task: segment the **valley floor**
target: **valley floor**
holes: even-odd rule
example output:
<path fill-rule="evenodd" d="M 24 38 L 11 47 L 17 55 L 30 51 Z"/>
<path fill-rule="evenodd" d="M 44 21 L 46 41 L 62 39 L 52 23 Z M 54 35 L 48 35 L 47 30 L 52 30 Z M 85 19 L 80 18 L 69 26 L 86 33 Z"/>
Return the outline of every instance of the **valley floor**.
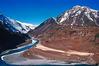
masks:
<path fill-rule="evenodd" d="M 66 61 L 64 62 L 73 63 L 81 63 L 90 64 L 94 64 L 99 63 L 99 54 L 98 49 L 91 46 L 91 44 L 89 47 L 89 45 L 83 42 L 83 45 L 79 43 L 75 44 L 77 45 L 72 45 L 72 41 L 71 44 L 69 40 L 69 42 L 67 41 L 63 42 L 63 41 L 58 42 L 54 41 L 56 42 L 52 41 L 54 42 L 49 42 L 41 44 L 42 42 L 36 45 L 38 46 L 35 47 L 30 49 L 26 52 L 21 55 L 27 58 L 34 59 L 35 57 L 36 56 L 37 56 L 42 59 L 57 60 Z M 61 44 L 58 43 L 62 42 L 61 43 Z M 68 44 L 63 44 L 66 43 Z M 74 41 L 73 43 L 75 43 Z M 84 45 L 86 44 L 86 46 Z"/>

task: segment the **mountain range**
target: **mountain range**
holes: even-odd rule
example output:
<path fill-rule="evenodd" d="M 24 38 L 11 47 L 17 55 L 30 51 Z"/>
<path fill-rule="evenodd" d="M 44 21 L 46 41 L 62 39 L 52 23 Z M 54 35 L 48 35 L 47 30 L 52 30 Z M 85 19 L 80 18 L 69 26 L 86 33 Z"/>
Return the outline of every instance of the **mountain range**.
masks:
<path fill-rule="evenodd" d="M 56 17 L 53 17 L 49 18 L 43 22 L 33 30 L 29 31 L 28 34 L 40 40 L 40 44 L 24 53 L 23 54 L 24 57 L 33 58 L 36 56 L 43 59 L 43 58 L 55 60 L 61 60 L 65 61 L 69 63 L 75 62 L 92 64 L 99 63 L 99 49 L 98 51 L 99 45 L 99 11 L 97 10 L 95 10 L 85 6 L 81 6 L 77 5 L 78 6 L 75 6 L 69 10 L 67 10 L 61 14 Z"/>
<path fill-rule="evenodd" d="M 31 42 L 31 37 L 33 37 L 39 40 L 39 44 L 38 44 L 34 47 L 23 53 L 22 54 L 23 57 L 35 59 L 44 59 L 59 60 L 64 61 L 67 63 L 82 63 L 91 64 L 95 64 L 99 63 L 99 27 L 99 11 L 97 10 L 95 10 L 85 6 L 81 6 L 77 5 L 78 6 L 75 6 L 69 10 L 67 10 L 61 14 L 56 17 L 51 17 L 46 20 L 40 24 L 40 25 L 35 28 L 35 26 L 30 24 L 24 23 L 21 22 L 10 18 L 2 14 L 0 14 L 0 52 L 17 47 L 19 45 L 28 44 L 28 42 Z"/>
<path fill-rule="evenodd" d="M 42 23 L 37 27 L 36 26 L 35 30 L 29 31 L 32 32 L 32 36 L 34 33 L 40 35 L 38 34 L 42 34 L 42 31 L 44 33 L 45 32 L 49 30 L 49 29 L 63 27 L 69 27 L 71 29 L 73 27 L 93 27 L 91 26 L 95 27 L 99 27 L 99 11 L 97 10 L 95 10 L 85 6 L 81 6 L 77 5 L 78 6 L 75 6 L 71 9 L 66 11 L 60 15 L 55 18 L 53 17 L 49 18 Z"/>

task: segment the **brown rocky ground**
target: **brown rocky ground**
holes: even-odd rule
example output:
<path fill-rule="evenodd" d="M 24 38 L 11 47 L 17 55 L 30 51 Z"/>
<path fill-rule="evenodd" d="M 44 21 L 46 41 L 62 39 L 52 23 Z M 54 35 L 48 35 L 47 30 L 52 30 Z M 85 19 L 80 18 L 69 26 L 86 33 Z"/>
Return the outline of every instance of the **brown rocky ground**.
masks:
<path fill-rule="evenodd" d="M 64 27 L 66 28 L 62 27 L 64 28 L 62 29 L 55 28 L 54 30 L 50 30 L 45 33 L 41 34 L 40 34 L 35 38 L 38 38 L 40 41 L 40 45 L 38 44 L 37 46 L 30 49 L 26 52 L 22 54 L 25 57 L 34 59 L 33 58 L 36 56 L 38 56 L 38 58 L 45 59 L 43 58 L 49 59 L 62 60 L 70 63 L 75 62 L 85 62 L 91 64 L 99 63 L 99 28 L 97 27 L 87 27 L 87 28 L 85 27 L 81 28 L 83 27 L 79 28 L 81 27 L 77 28 L 79 27 L 72 28 L 66 27 L 68 28 Z"/>

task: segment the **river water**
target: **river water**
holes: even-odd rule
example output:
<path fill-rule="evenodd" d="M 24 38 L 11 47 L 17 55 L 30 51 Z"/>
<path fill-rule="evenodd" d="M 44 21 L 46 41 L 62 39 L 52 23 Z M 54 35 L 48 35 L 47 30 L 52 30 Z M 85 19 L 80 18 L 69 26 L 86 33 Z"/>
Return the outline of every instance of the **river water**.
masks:
<path fill-rule="evenodd" d="M 16 66 L 16 65 L 10 65 L 10 64 L 8 64 L 5 62 L 6 60 L 5 59 L 8 57 L 6 55 L 10 56 L 10 54 L 14 54 L 14 53 L 20 53 L 25 51 L 34 46 L 39 42 L 35 40 L 32 40 L 32 43 L 19 47 L 15 49 L 10 50 L 2 52 L 1 59 L 0 59 L 0 66 Z M 7 60 L 8 61 L 8 60 Z"/>

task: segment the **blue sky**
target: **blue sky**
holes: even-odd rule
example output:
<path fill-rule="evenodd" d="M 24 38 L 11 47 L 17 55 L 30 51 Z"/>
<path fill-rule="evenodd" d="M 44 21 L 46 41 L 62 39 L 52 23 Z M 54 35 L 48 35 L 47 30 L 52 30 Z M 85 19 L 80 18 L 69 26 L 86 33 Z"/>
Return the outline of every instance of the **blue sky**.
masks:
<path fill-rule="evenodd" d="M 99 10 L 99 0 L 0 0 L 0 12 L 7 16 L 20 21 L 25 22 L 36 24 L 39 24 L 45 20 L 50 17 L 55 17 L 65 11 L 71 8 L 76 5 L 87 6 L 94 9 Z"/>

